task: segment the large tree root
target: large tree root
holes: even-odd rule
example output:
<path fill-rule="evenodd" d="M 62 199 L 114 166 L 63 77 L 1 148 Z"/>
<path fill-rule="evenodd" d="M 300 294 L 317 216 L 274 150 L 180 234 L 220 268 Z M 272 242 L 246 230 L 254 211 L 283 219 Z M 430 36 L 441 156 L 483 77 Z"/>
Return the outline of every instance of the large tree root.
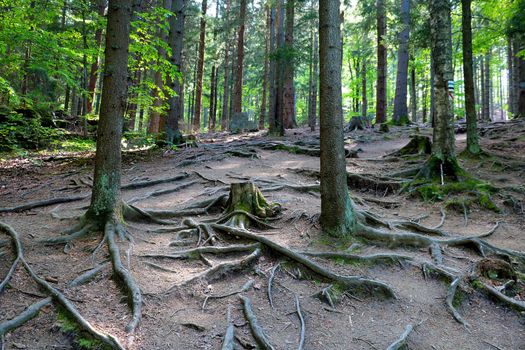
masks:
<path fill-rule="evenodd" d="M 240 298 L 242 302 L 245 316 L 251 328 L 252 334 L 260 347 L 264 350 L 275 350 L 275 348 L 270 342 L 263 329 L 259 324 L 256 316 L 250 299 L 246 296 L 240 295 Z"/>
<path fill-rule="evenodd" d="M 0 229 L 5 232 L 10 236 L 17 251 L 18 258 L 25 269 L 31 278 L 33 280 L 46 291 L 46 292 L 53 300 L 56 303 L 62 307 L 67 311 L 68 315 L 72 317 L 81 329 L 85 331 L 91 336 L 112 349 L 124 350 L 124 348 L 117 339 L 113 336 L 97 330 L 82 316 L 74 305 L 65 295 L 55 288 L 42 278 L 36 274 L 27 262 L 24 257 L 22 245 L 17 233 L 13 228 L 6 224 L 0 222 Z M 36 308 L 31 308 L 23 318 L 17 318 L 15 319 L 23 321 L 25 316 L 30 315 L 34 312 Z M 21 326 L 25 321 L 20 324 Z"/>
<path fill-rule="evenodd" d="M 210 224 L 215 230 L 226 233 L 235 237 L 241 237 L 253 241 L 259 242 L 269 249 L 282 255 L 302 265 L 322 277 L 334 283 L 338 284 L 342 287 L 357 290 L 361 290 L 366 293 L 380 294 L 386 297 L 394 297 L 394 292 L 389 286 L 382 282 L 371 280 L 363 277 L 355 276 L 345 276 L 337 274 L 323 267 L 299 253 L 293 251 L 265 237 L 254 234 L 247 230 L 219 224 Z"/>
<path fill-rule="evenodd" d="M 231 318 L 231 306 L 228 306 L 227 315 L 227 324 L 228 324 L 223 341 L 221 348 L 221 350 L 234 350 L 236 346 L 235 342 L 234 329 L 234 325 Z"/>

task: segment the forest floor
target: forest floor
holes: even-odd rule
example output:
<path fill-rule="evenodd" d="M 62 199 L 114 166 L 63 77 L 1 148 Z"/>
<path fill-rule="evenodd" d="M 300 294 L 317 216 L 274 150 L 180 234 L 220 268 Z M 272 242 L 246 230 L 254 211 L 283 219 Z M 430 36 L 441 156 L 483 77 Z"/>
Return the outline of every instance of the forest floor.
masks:
<path fill-rule="evenodd" d="M 467 329 L 455 320 L 445 306 L 448 283 L 438 278 L 425 278 L 420 268 L 409 264 L 372 265 L 311 258 L 341 274 L 366 276 L 387 283 L 395 291 L 396 299 L 383 300 L 375 296 L 356 296 L 348 292 L 334 308 L 313 296 L 329 284 L 303 272 L 277 254 L 264 254 L 252 265 L 226 276 L 216 275 L 186 282 L 209 268 L 203 261 L 213 265 L 226 261 L 237 261 L 247 254 L 207 255 L 203 260 L 179 260 L 144 257 L 148 254 L 168 254 L 191 247 L 169 247 L 175 233 L 151 233 L 157 225 L 144 222 L 127 222 L 135 244 L 120 243 L 125 265 L 129 266 L 144 295 L 143 317 L 130 349 L 219 349 L 227 327 L 227 311 L 230 304 L 238 342 L 246 349 L 256 348 L 237 293 L 225 298 L 210 298 L 202 308 L 206 298 L 240 290 L 250 278 L 254 286 L 242 294 L 250 297 L 259 323 L 276 349 L 296 349 L 301 328 L 294 301 L 297 294 L 305 324 L 305 349 L 384 349 L 400 337 L 407 325 L 414 325 L 414 331 L 407 337 L 410 349 L 525 349 L 525 316 L 467 286 L 457 309 L 471 326 Z M 186 172 L 189 176 L 176 182 L 123 192 L 124 199 L 141 208 L 160 210 L 179 208 L 227 191 L 226 183 L 253 180 L 260 186 L 280 184 L 307 185 L 316 183 L 316 179 L 300 169 L 319 170 L 319 158 L 281 150 L 269 150 L 260 146 L 268 140 L 306 145 L 319 136 L 305 129 L 288 130 L 285 139 L 267 139 L 262 132 L 237 135 L 219 133 L 202 135 L 198 147 L 163 153 L 159 150 L 125 153 L 122 183 L 165 178 Z M 59 235 L 60 231 L 73 225 L 89 201 L 85 200 L 15 213 L 0 214 L 0 219 L 18 231 L 24 246 L 26 259 L 36 272 L 71 299 L 86 318 L 98 328 L 125 340 L 124 327 L 130 316 L 123 293 L 112 279 L 109 264 L 90 283 L 74 288 L 68 287 L 67 283 L 107 258 L 105 250 L 91 255 L 101 238 L 101 233 L 75 242 L 66 255 L 62 246 L 46 246 L 38 241 Z M 93 153 L 77 153 L 6 160 L 0 164 L 0 207 L 9 207 L 33 201 L 68 195 L 88 194 L 93 164 Z M 337 243 L 321 234 L 316 218 L 320 211 L 320 197 L 318 191 L 302 192 L 285 189 L 262 191 L 267 199 L 282 206 L 282 217 L 271 224 L 278 229 L 254 230 L 257 234 L 298 251 L 342 251 L 352 244 Z M 483 161 L 461 160 L 461 164 L 474 175 L 499 187 L 509 189 L 523 186 L 525 175 L 525 123 L 487 128 L 480 145 L 493 156 Z M 512 193 L 517 202 L 513 208 L 505 205 L 503 195 L 495 195 L 493 199 L 503 209 L 500 213 L 472 206 L 466 221 L 463 211 L 447 210 L 443 230 L 466 236 L 488 231 L 497 221 L 502 225 L 486 240 L 494 245 L 525 252 L 525 217 L 523 213 L 524 192 Z M 359 150 L 357 158 L 347 158 L 347 170 L 352 173 L 385 177 L 423 162 L 424 156 L 386 161 L 383 156 L 404 146 L 416 128 L 393 128 L 387 135 L 370 129 L 345 134 L 347 149 Z M 431 226 L 440 223 L 443 201 L 427 202 L 408 194 L 370 186 L 354 186 L 349 190 L 359 206 L 388 219 L 408 218 L 416 220 L 425 214 L 419 223 Z M 73 333 L 50 305 L 35 318 L 5 337 L 6 349 L 77 349 Z M 0 322 L 11 318 L 42 297 L 42 293 L 20 266 L 9 287 L 0 297 Z M 444 263 L 451 267 L 466 270 L 482 258 L 462 246 L 444 249 Z M 428 259 L 428 249 L 364 245 L 358 253 L 367 254 L 382 252 L 397 253 Z M 0 276 L 5 276 L 14 253 L 0 246 Z M 181 186 L 175 193 L 140 199 L 149 192 Z M 269 303 L 266 286 L 273 271 L 273 309 Z M 465 135 L 458 134 L 457 151 L 464 149 Z M 217 216 L 210 214 L 192 217 L 198 222 Z M 421 133 L 430 135 L 430 130 L 421 129 Z M 174 285 L 180 286 L 166 293 Z"/>

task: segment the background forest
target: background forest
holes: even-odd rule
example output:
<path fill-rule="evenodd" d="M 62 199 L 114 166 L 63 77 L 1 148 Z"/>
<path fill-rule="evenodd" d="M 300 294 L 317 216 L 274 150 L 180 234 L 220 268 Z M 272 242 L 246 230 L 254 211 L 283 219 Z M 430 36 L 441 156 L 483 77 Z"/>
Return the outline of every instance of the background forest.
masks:
<path fill-rule="evenodd" d="M 229 129 L 232 114 L 242 112 L 250 122 L 244 128 L 271 127 L 272 104 L 270 98 L 276 89 L 283 89 L 285 129 L 307 124 L 309 116 L 312 124 L 318 113 L 318 5 L 316 1 L 254 2 L 226 0 L 198 3 L 187 0 L 160 0 L 156 1 L 135 1 L 132 25 L 129 66 L 130 78 L 126 110 L 125 135 L 135 145 L 149 144 L 156 139 L 173 143 L 176 132 L 166 137 L 166 125 L 176 119 L 184 132 L 200 132 Z M 85 0 L 15 1 L 3 0 L 0 5 L 0 132 L 2 151 L 50 148 L 81 150 L 94 148 L 91 137 L 96 127 L 100 103 L 107 0 Z M 408 121 L 429 123 L 433 110 L 433 98 L 428 5 L 424 1 L 345 1 L 341 9 L 343 51 L 342 76 L 344 118 L 348 121 L 353 116 L 365 116 L 368 120 L 380 123 L 387 119 L 397 124 Z M 523 81 L 523 56 L 525 25 L 525 2 L 521 0 L 483 1 L 472 2 L 473 62 L 476 113 L 481 121 L 506 120 L 517 116 L 525 107 L 519 105 L 519 80 Z M 465 87 L 463 82 L 461 4 L 453 2 L 452 25 L 455 113 L 458 119 L 465 116 Z M 170 109 L 170 101 L 179 107 Z"/>

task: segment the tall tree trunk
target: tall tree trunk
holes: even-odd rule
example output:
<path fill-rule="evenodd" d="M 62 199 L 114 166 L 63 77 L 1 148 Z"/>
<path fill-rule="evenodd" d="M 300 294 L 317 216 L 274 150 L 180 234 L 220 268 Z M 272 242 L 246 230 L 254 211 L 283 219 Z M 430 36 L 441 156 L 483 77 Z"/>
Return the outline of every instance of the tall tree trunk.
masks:
<path fill-rule="evenodd" d="M 284 69 L 284 109 L 284 127 L 290 129 L 296 126 L 295 90 L 294 85 L 294 70 L 295 60 L 293 56 L 294 36 L 294 20 L 295 0 L 286 0 L 286 22 L 285 45 L 287 54 L 286 63 Z"/>
<path fill-rule="evenodd" d="M 95 218 L 101 222 L 111 218 L 115 215 L 120 216 L 119 212 L 121 197 L 120 191 L 121 183 L 121 143 L 122 127 L 127 95 L 128 63 L 128 54 L 130 25 L 132 8 L 130 0 L 110 0 L 108 12 L 106 43 L 106 48 L 105 59 L 104 78 L 100 116 L 97 132 L 97 146 L 93 186 L 90 206 L 86 215 Z"/>
<path fill-rule="evenodd" d="M 193 123 L 193 127 L 194 131 L 199 132 L 200 128 L 202 107 L 202 90 L 204 66 L 205 37 L 206 22 L 207 0 L 203 0 L 202 4 L 200 24 L 200 32 L 199 47 L 197 69 L 196 98 L 195 96 L 195 111 Z"/>
<path fill-rule="evenodd" d="M 311 65 L 310 87 L 309 104 L 309 115 L 308 119 L 309 125 L 311 131 L 315 131 L 317 116 L 317 103 L 318 81 L 318 43 L 317 32 L 313 30 L 312 35 L 312 42 Z"/>
<path fill-rule="evenodd" d="M 321 154 L 320 158 L 321 200 L 321 215 L 320 220 L 323 231 L 335 237 L 342 237 L 350 235 L 355 230 L 355 218 L 350 197 L 347 188 L 347 178 L 344 146 L 341 80 L 341 57 L 342 53 L 339 14 L 340 0 L 320 0 L 319 5 L 320 79 L 320 144 Z"/>
<path fill-rule="evenodd" d="M 239 27 L 237 37 L 237 65 L 236 78 L 234 87 L 233 98 L 233 112 L 234 114 L 242 112 L 242 97 L 243 82 L 244 48 L 244 38 L 245 28 L 246 14 L 247 0 L 240 0 Z"/>
<path fill-rule="evenodd" d="M 86 90 L 88 89 L 88 85 L 87 60 L 87 51 L 88 47 L 87 40 L 86 15 L 86 9 L 82 6 L 82 31 L 83 47 L 82 72 L 82 83 L 84 92 L 81 98 L 81 112 L 83 124 L 83 136 L 87 138 L 88 132 L 88 128 L 87 117 L 88 95 L 86 95 Z"/>
<path fill-rule="evenodd" d="M 428 87 L 427 81 L 427 77 L 425 76 L 424 82 L 422 85 L 422 121 L 425 125 L 426 124 L 428 120 L 427 117 L 428 110 L 427 109 L 428 90 L 427 85 Z"/>
<path fill-rule="evenodd" d="M 410 83 L 411 89 L 410 93 L 411 97 L 411 114 L 412 122 L 416 123 L 418 119 L 417 116 L 417 100 L 416 79 L 416 74 L 415 69 L 416 68 L 412 67 L 411 72 L 411 78 Z"/>
<path fill-rule="evenodd" d="M 88 113 L 91 113 L 93 109 L 94 95 L 96 87 L 98 72 L 100 61 L 99 52 L 102 41 L 102 36 L 103 32 L 102 28 L 97 28 L 95 32 L 95 47 L 97 51 L 96 57 L 95 61 L 91 64 L 89 76 L 88 93 L 89 98 L 88 99 L 87 109 Z M 98 16 L 102 18 L 105 14 L 107 0 L 96 0 L 97 8 L 97 12 Z"/>
<path fill-rule="evenodd" d="M 513 54 L 512 39 L 509 35 L 507 46 L 507 62 L 508 76 L 507 80 L 508 84 L 508 101 L 507 99 L 508 110 L 511 115 L 514 115 L 515 111 L 514 109 L 515 103 L 514 104 L 515 98 L 515 93 L 513 89 L 513 77 L 514 73 L 513 58 Z"/>
<path fill-rule="evenodd" d="M 364 57 L 362 65 L 361 80 L 362 87 L 361 92 L 362 95 L 361 100 L 361 115 L 365 118 L 367 118 L 368 110 L 367 86 L 367 76 L 366 78 L 367 70 L 367 59 L 365 58 Z"/>
<path fill-rule="evenodd" d="M 167 84 L 174 94 L 169 97 L 168 102 L 169 108 L 166 120 L 166 140 L 168 144 L 178 144 L 182 142 L 182 135 L 179 128 L 179 121 L 184 119 L 184 93 L 182 77 L 168 75 L 167 80 Z M 170 17 L 169 21 L 170 29 L 168 37 L 168 41 L 170 48 L 169 62 L 176 68 L 178 72 L 182 72 L 183 66 L 183 56 L 182 54 L 184 41 L 185 15 L 186 0 L 173 0 L 171 6 L 171 11 L 176 15 Z"/>
<path fill-rule="evenodd" d="M 270 135 L 279 136 L 284 136 L 284 66 L 285 64 L 283 54 L 285 46 L 285 32 L 284 25 L 285 7 L 284 0 L 279 0 L 276 22 L 276 35 L 275 39 L 276 43 L 276 51 L 278 52 L 274 65 L 273 72 L 274 88 L 272 93 L 271 116 L 273 123 L 270 124 L 270 129 L 269 131 Z"/>
<path fill-rule="evenodd" d="M 401 18 L 403 27 L 398 37 L 399 38 L 398 59 L 397 65 L 396 86 L 394 104 L 393 120 L 395 124 L 405 124 L 408 120 L 407 95 L 408 67 L 409 56 L 408 53 L 408 46 L 410 23 L 410 0 L 401 0 Z"/>
<path fill-rule="evenodd" d="M 484 79 L 483 83 L 484 87 L 484 92 L 483 113 L 483 121 L 487 122 L 491 121 L 491 100 L 492 90 L 490 66 L 491 62 L 491 47 L 488 52 L 485 56 L 484 61 Z"/>
<path fill-rule="evenodd" d="M 270 11 L 270 51 L 271 55 L 269 67 L 269 111 L 268 115 L 269 129 L 269 134 L 274 134 L 276 129 L 276 98 L 275 94 L 276 78 L 276 68 L 277 60 L 274 54 L 276 49 L 276 25 L 275 21 L 276 13 L 276 5 L 272 1 Z"/>
<path fill-rule="evenodd" d="M 265 44 L 264 69 L 263 70 L 262 95 L 262 99 L 260 109 L 258 125 L 259 129 L 260 130 L 264 129 L 267 110 L 267 94 L 269 62 L 269 41 L 271 21 L 270 14 L 270 9 L 268 3 L 265 7 L 266 15 L 266 21 Z"/>
<path fill-rule="evenodd" d="M 387 99 L 386 95 L 387 83 L 387 59 L 386 36 L 386 17 L 385 0 L 377 0 L 377 75 L 376 98 L 376 124 L 380 124 L 386 122 L 386 107 Z"/>
<path fill-rule="evenodd" d="M 517 53 L 525 49 L 524 39 L 522 39 L 520 43 L 517 47 L 515 51 L 517 76 L 518 80 L 518 87 L 517 92 L 518 90 L 517 102 L 518 106 L 517 107 L 517 116 L 522 117 L 520 118 L 525 118 L 525 60 L 517 55 Z"/>
<path fill-rule="evenodd" d="M 215 130 L 215 102 L 216 104 L 215 97 L 215 93 L 216 73 L 216 69 L 215 62 L 212 66 L 212 70 L 210 80 L 210 98 L 209 107 L 210 113 L 209 120 L 209 124 L 208 128 L 210 132 Z"/>
<path fill-rule="evenodd" d="M 452 57 L 451 16 L 451 6 L 449 0 L 430 0 L 430 11 L 431 47 L 435 77 L 434 85 L 435 89 L 435 125 L 433 131 L 433 136 L 432 153 L 430 158 L 417 176 L 433 179 L 438 178 L 441 174 L 445 177 L 456 180 L 460 172 L 455 153 L 455 137 L 453 121 L 452 99 L 449 95 L 448 87 L 449 82 L 453 82 Z"/>
<path fill-rule="evenodd" d="M 224 72 L 223 92 L 222 105 L 221 130 L 224 131 L 227 129 L 229 117 L 229 94 L 230 78 L 229 73 L 230 69 L 229 65 L 230 43 L 230 0 L 226 0 L 226 9 L 225 13 L 226 19 L 225 42 Z"/>
<path fill-rule="evenodd" d="M 466 151 L 472 155 L 476 155 L 480 153 L 479 138 L 477 127 L 477 119 L 475 107 L 475 97 L 473 71 L 472 37 L 471 18 L 471 0 L 462 0 L 462 30 L 463 60 L 463 70 L 465 90 L 465 108 L 467 127 L 467 142 Z"/>

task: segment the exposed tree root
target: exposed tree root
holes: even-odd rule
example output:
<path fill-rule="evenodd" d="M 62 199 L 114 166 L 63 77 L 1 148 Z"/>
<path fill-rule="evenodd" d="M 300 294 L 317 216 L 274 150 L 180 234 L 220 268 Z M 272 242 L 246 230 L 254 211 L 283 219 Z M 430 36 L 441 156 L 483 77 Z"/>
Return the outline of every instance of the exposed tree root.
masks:
<path fill-rule="evenodd" d="M 23 253 L 22 245 L 17 233 L 13 228 L 4 223 L 0 223 L 0 229 L 8 233 L 12 240 L 21 263 L 31 278 L 46 291 L 46 292 L 54 301 L 56 303 L 63 307 L 79 326 L 83 330 L 112 349 L 124 350 L 124 348 L 115 337 L 97 330 L 80 314 L 72 302 L 68 299 L 58 290 L 46 281 L 37 275 L 25 260 Z"/>
<path fill-rule="evenodd" d="M 449 310 L 453 316 L 456 321 L 460 323 L 466 327 L 469 327 L 469 324 L 467 323 L 456 309 L 454 305 L 454 301 L 456 297 L 457 288 L 461 281 L 461 277 L 456 277 L 452 282 L 449 287 L 447 291 L 446 299 L 446 303 Z"/>
<path fill-rule="evenodd" d="M 399 263 L 401 263 L 405 261 L 409 261 L 413 259 L 411 256 L 396 254 L 387 254 L 383 253 L 368 255 L 359 255 L 346 253 L 334 252 L 317 252 L 303 251 L 299 253 L 307 256 L 323 258 L 334 259 L 340 259 L 348 262 L 352 262 L 372 264 Z"/>
<path fill-rule="evenodd" d="M 322 277 L 327 279 L 333 283 L 336 283 L 345 288 L 363 290 L 367 292 L 377 293 L 387 297 L 394 297 L 394 293 L 390 287 L 384 283 L 357 276 L 345 276 L 334 273 L 327 269 L 310 260 L 305 256 L 299 253 L 293 251 L 265 237 L 254 234 L 247 230 L 235 228 L 230 226 L 218 224 L 210 224 L 214 229 L 236 236 L 261 243 L 266 247 L 304 266 Z"/>
<path fill-rule="evenodd" d="M 217 295 L 212 295 L 206 296 L 206 297 L 202 305 L 202 309 L 205 309 L 207 304 L 210 299 L 220 299 L 246 292 L 253 288 L 255 282 L 256 281 L 250 278 L 240 289 L 235 291 L 223 294 Z"/>
<path fill-rule="evenodd" d="M 275 350 L 275 347 L 271 345 L 263 329 L 259 324 L 256 316 L 253 310 L 253 307 L 250 299 L 246 296 L 240 295 L 240 298 L 242 302 L 245 316 L 250 326 L 252 334 L 260 347 L 264 350 Z"/>
<path fill-rule="evenodd" d="M 90 282 L 93 279 L 107 266 L 107 263 L 103 263 L 87 271 L 79 276 L 73 280 L 67 285 L 70 287 L 75 287 L 83 285 Z"/>
<path fill-rule="evenodd" d="M 237 253 L 250 251 L 251 252 L 260 246 L 260 244 L 256 243 L 255 244 L 245 245 L 233 245 L 221 247 L 219 246 L 207 246 L 194 248 L 185 250 L 177 251 L 171 254 L 147 254 L 141 255 L 142 257 L 153 258 L 182 259 L 180 260 L 188 259 L 192 259 L 201 258 L 202 254 L 212 254 L 216 255 L 221 254 Z"/>
<path fill-rule="evenodd" d="M 512 308 L 517 310 L 523 312 L 525 311 L 525 302 L 507 296 L 492 286 L 484 282 L 481 282 L 481 285 L 484 291 L 485 291 L 490 295 L 494 297 L 505 304 L 506 304 Z"/>
<path fill-rule="evenodd" d="M 139 286 L 128 270 L 123 265 L 121 261 L 119 248 L 115 241 L 115 236 L 118 229 L 114 222 L 107 222 L 105 228 L 105 234 L 109 252 L 112 262 L 114 273 L 123 283 L 128 292 L 130 305 L 132 312 L 132 318 L 125 328 L 126 332 L 133 333 L 140 322 L 142 305 L 142 295 Z"/>
<path fill-rule="evenodd" d="M 45 200 L 28 203 L 13 207 L 0 208 L 0 213 L 17 212 L 29 210 L 48 206 L 56 204 L 60 204 L 67 203 L 84 200 L 90 197 L 90 194 L 77 195 L 79 196 L 61 197 L 53 198 Z M 148 187 L 166 183 L 178 181 L 188 177 L 190 175 L 187 173 L 183 173 L 177 175 L 173 177 L 155 180 L 143 181 L 139 182 L 135 182 L 125 185 L 120 188 L 123 190 L 130 190 Z"/>
<path fill-rule="evenodd" d="M 297 349 L 297 350 L 301 350 L 304 348 L 305 336 L 305 331 L 306 327 L 305 326 L 305 322 L 301 309 L 299 300 L 296 294 L 295 297 L 296 312 L 300 321 L 300 326 L 299 343 Z"/>
<path fill-rule="evenodd" d="M 400 338 L 390 345 L 387 349 L 388 350 L 398 350 L 402 349 L 407 346 L 406 345 L 409 334 L 411 333 L 413 329 L 413 325 L 407 325 L 404 332 L 400 337 Z"/>
<path fill-rule="evenodd" d="M 273 281 L 275 277 L 275 274 L 277 270 L 280 266 L 280 263 L 279 263 L 275 265 L 271 270 L 268 282 L 267 290 L 267 294 L 269 302 L 270 305 L 272 309 L 274 308 L 273 301 L 272 291 Z"/>
<path fill-rule="evenodd" d="M 231 305 L 228 306 L 227 315 L 227 324 L 228 324 L 223 341 L 221 348 L 221 350 L 234 350 L 235 348 L 234 326 L 234 325 L 231 318 Z"/>
<path fill-rule="evenodd" d="M 126 202 L 129 204 L 132 204 L 149 198 L 156 197 L 163 195 L 174 193 L 198 183 L 198 181 L 189 181 L 187 182 L 179 185 L 169 189 L 165 189 L 153 191 L 146 194 L 142 196 L 136 197 L 133 198 Z"/>
<path fill-rule="evenodd" d="M 20 327 L 27 322 L 38 315 L 38 314 L 42 308 L 52 303 L 52 297 L 48 297 L 32 304 L 28 307 L 22 312 L 13 318 L 2 323 L 0 323 L 0 349 L 3 350 L 4 348 L 4 335 Z"/>

